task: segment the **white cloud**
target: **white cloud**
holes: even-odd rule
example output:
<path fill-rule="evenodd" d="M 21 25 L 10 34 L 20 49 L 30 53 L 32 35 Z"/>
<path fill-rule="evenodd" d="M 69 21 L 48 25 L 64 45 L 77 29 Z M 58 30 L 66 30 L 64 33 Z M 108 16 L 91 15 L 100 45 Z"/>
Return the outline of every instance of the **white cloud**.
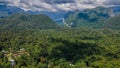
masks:
<path fill-rule="evenodd" d="M 1 1 L 6 1 L 10 3 L 8 4 L 14 6 L 19 7 L 27 11 L 27 10 L 38 11 L 50 11 L 54 12 L 62 10 L 63 12 L 63 10 L 66 11 L 80 9 L 93 8 L 97 6 L 107 6 L 116 5 L 120 5 L 120 0 L 13 0 L 15 1 L 11 0 L 0 0 Z"/>
<path fill-rule="evenodd" d="M 61 10 L 67 10 L 65 11 L 71 10 L 73 10 L 77 9 L 75 4 L 71 3 L 66 3 L 64 4 L 56 4 L 56 7 Z"/>

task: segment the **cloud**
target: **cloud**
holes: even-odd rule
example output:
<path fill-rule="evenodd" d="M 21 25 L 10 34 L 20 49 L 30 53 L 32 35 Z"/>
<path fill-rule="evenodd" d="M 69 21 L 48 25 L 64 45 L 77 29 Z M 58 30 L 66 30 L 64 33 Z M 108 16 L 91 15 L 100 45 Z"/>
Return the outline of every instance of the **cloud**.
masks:
<path fill-rule="evenodd" d="M 8 2 L 8 5 L 19 7 L 27 11 L 27 10 L 38 11 L 45 11 L 52 12 L 63 11 L 76 10 L 80 10 L 88 8 L 93 8 L 97 6 L 114 6 L 112 5 L 117 6 L 115 5 L 120 5 L 120 0 L 13 0 L 15 1 L 11 0 L 0 0 L 0 1 L 4 1 Z"/>
<path fill-rule="evenodd" d="M 105 5 L 110 6 L 116 6 L 120 5 L 120 0 L 106 0 L 104 3 Z"/>

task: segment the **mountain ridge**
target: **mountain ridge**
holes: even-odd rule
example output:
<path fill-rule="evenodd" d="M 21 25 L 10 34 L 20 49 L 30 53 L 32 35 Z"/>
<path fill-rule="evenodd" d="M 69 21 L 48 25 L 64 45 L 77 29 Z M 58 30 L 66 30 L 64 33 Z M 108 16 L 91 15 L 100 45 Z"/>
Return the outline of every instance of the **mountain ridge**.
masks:
<path fill-rule="evenodd" d="M 19 30 L 32 29 L 30 30 L 34 29 L 36 30 L 39 29 L 51 29 L 58 28 L 57 24 L 53 21 L 47 16 L 43 14 L 37 15 L 23 14 L 14 14 L 10 16 L 5 18 L 0 18 L 0 30 Z"/>
<path fill-rule="evenodd" d="M 86 27 L 99 28 L 99 26 L 103 23 L 99 23 L 102 22 L 107 19 L 111 17 L 114 17 L 114 13 L 113 12 L 110 8 L 100 7 L 95 7 L 97 8 L 82 10 L 84 11 L 78 11 L 68 16 L 68 18 L 66 18 L 66 22 L 72 27 Z M 72 24 L 74 25 L 71 25 Z"/>

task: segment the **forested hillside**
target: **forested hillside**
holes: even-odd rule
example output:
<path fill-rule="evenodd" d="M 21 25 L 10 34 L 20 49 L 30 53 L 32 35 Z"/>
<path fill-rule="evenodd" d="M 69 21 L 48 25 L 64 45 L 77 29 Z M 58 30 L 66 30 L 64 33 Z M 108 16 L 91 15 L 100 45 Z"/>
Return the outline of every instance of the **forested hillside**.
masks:
<path fill-rule="evenodd" d="M 115 29 L 120 30 L 120 14 L 119 16 L 113 17 L 105 21 L 103 25 L 103 28 Z"/>
<path fill-rule="evenodd" d="M 72 27 L 86 27 L 95 28 L 99 28 L 104 24 L 103 21 L 109 18 L 114 16 L 112 9 L 103 7 L 95 7 L 97 8 L 82 10 L 84 11 L 78 11 L 69 15 L 66 19 L 66 23 L 67 23 Z"/>
<path fill-rule="evenodd" d="M 1 17 L 0 20 L 0 68 L 120 68 L 120 16 L 114 16 L 113 12 L 110 8 L 100 7 L 95 7 L 97 8 L 82 10 L 84 11 L 74 11 L 76 12 L 69 11 L 64 17 L 66 18 L 61 18 L 60 21 L 58 20 L 59 25 L 47 16 L 43 14 L 29 14 L 25 13 L 8 15 L 2 14 L 6 16 L 5 17 Z M 0 6 L 0 10 L 6 7 L 5 6 L 1 7 Z M 62 17 L 62 11 L 59 15 Z M 11 14 L 11 12 L 6 12 L 4 13 L 9 13 Z M 54 13 L 52 13 L 51 15 L 52 17 Z M 50 12 L 45 12 L 46 14 Z"/>
<path fill-rule="evenodd" d="M 51 20 L 48 16 L 42 14 L 38 15 L 23 14 L 14 14 L 10 16 L 5 18 L 0 18 L 0 30 L 19 30 L 30 29 L 28 30 L 32 29 L 36 29 L 34 30 L 39 29 L 49 29 L 58 28 L 57 24 Z"/>
<path fill-rule="evenodd" d="M 9 31 L 4 31 L 0 32 L 0 64 L 1 68 L 12 68 L 8 58 L 14 59 L 15 60 L 15 64 L 14 68 L 48 68 L 46 67 L 53 68 L 119 68 L 120 66 L 120 42 L 120 31 L 114 30 L 104 29 L 100 30 L 86 29 L 63 29 L 59 30 L 40 30 L 34 31 L 30 30 L 14 31 L 15 32 Z M 25 49 L 24 50 L 26 51 L 22 51 L 22 56 L 21 54 L 21 50 Z M 8 56 L 6 56 L 6 53 L 8 53 Z M 10 48 L 12 49 L 10 53 Z M 18 55 L 19 53 L 20 55 L 20 56 Z"/>

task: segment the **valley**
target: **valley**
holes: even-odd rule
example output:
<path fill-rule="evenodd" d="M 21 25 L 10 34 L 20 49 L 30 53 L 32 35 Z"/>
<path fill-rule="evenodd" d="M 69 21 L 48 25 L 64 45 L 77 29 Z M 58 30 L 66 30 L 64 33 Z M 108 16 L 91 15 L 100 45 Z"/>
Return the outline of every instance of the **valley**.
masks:
<path fill-rule="evenodd" d="M 14 6 L 17 4 L 12 2 L 4 2 L 0 1 L 0 68 L 120 68 L 120 15 L 120 7 L 118 6 L 109 6 L 111 7 L 98 6 L 93 8 L 81 9 L 79 7 L 79 3 L 83 6 L 87 4 L 92 6 L 94 6 L 90 4 L 98 5 L 93 2 L 93 1 L 94 0 L 82 2 L 82 0 L 80 2 L 72 0 L 62 0 L 58 1 L 54 0 L 50 1 L 44 0 L 32 2 L 31 3 L 33 4 L 29 4 L 29 2 L 25 3 L 23 2 L 27 2 L 21 0 L 20 3 L 16 1 L 18 6 Z M 28 8 L 28 7 L 32 10 L 26 10 L 25 11 L 26 6 Z M 37 2 L 41 3 L 39 4 L 34 4 Z M 72 7 L 68 6 L 72 4 Z M 66 8 L 60 8 L 61 6 Z M 53 13 L 53 10 L 50 9 L 55 9 Z M 45 5 L 49 6 L 47 7 L 47 9 Z M 75 10 L 70 10 L 72 8 Z M 75 3 L 76 5 L 73 4 Z M 40 6 L 43 5 L 45 6 Z"/>

